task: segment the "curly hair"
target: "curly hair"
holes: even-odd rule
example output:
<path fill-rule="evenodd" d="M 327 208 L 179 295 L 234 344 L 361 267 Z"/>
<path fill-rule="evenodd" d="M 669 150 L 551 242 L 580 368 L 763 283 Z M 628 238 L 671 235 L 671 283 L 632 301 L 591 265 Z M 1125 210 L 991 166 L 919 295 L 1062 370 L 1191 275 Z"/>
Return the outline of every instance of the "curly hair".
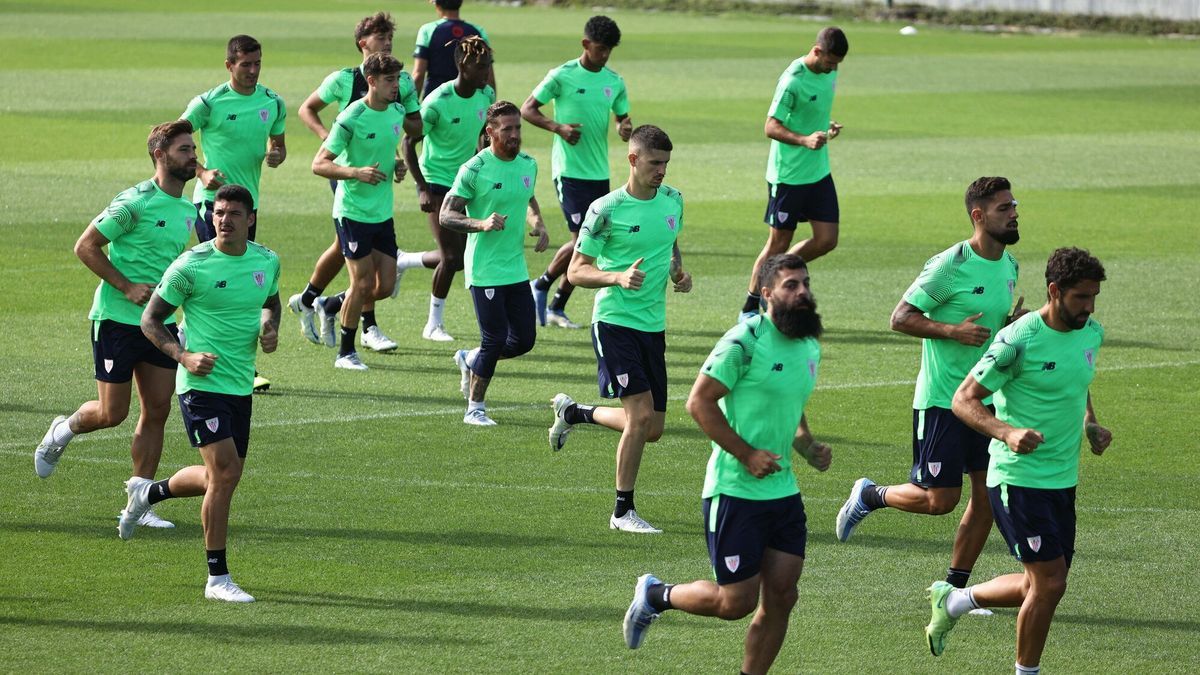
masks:
<path fill-rule="evenodd" d="M 598 15 L 590 18 L 584 26 L 584 37 L 591 41 L 614 49 L 620 44 L 621 32 L 615 21 L 605 15 Z"/>
<path fill-rule="evenodd" d="M 454 57 L 455 65 L 461 70 L 462 65 L 467 62 L 477 65 L 484 63 L 485 59 L 492 54 L 492 49 L 484 39 L 477 35 L 466 37 L 459 41 L 455 48 Z"/>
<path fill-rule="evenodd" d="M 390 36 L 395 34 L 395 24 L 390 14 L 386 12 L 381 11 L 374 15 L 365 17 L 359 21 L 354 32 L 356 50 L 358 47 L 358 42 L 363 39 L 371 35 L 382 34 Z"/>
<path fill-rule="evenodd" d="M 362 72 L 364 77 L 376 77 L 386 74 L 398 73 L 402 69 L 402 65 L 396 58 L 389 54 L 377 53 L 373 53 L 367 57 L 362 66 Z"/>
<path fill-rule="evenodd" d="M 1083 281 L 1094 281 L 1099 282 L 1107 280 L 1104 268 L 1100 261 L 1091 255 L 1088 250 L 1074 247 L 1063 247 L 1055 250 L 1051 255 L 1048 261 L 1045 275 L 1047 284 L 1054 283 L 1060 290 L 1065 291 L 1076 286 Z"/>

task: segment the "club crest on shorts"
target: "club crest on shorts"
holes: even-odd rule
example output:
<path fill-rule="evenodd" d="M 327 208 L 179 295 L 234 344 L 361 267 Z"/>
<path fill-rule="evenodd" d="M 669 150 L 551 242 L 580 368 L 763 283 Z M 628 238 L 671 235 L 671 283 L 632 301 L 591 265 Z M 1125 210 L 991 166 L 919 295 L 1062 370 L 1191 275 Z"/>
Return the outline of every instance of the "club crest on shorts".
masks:
<path fill-rule="evenodd" d="M 666 215 L 666 222 L 670 230 L 675 231 L 677 222 L 675 215 Z"/>
<path fill-rule="evenodd" d="M 103 359 L 103 366 L 106 372 L 111 373 L 112 369 L 114 365 L 114 360 L 110 359 Z"/>
<path fill-rule="evenodd" d="M 788 222 L 788 212 L 780 211 L 776 211 L 776 224 L 780 224 Z"/>
<path fill-rule="evenodd" d="M 1035 553 L 1039 551 L 1041 546 L 1041 536 L 1028 537 L 1027 542 L 1030 549 Z"/>
<path fill-rule="evenodd" d="M 253 274 L 253 278 L 257 286 L 261 288 L 265 281 L 265 273 L 262 271 L 254 271 Z"/>
<path fill-rule="evenodd" d="M 1089 366 L 1094 368 L 1094 359 L 1095 353 L 1094 349 L 1085 349 L 1084 352 L 1085 359 L 1086 359 Z"/>
<path fill-rule="evenodd" d="M 617 381 L 622 388 L 627 387 L 629 382 L 629 377 L 627 373 L 623 373 L 616 376 Z"/>
<path fill-rule="evenodd" d="M 612 88 L 610 87 L 604 87 L 603 90 L 604 94 L 606 98 L 612 98 L 613 92 Z"/>
<path fill-rule="evenodd" d="M 531 187 L 532 181 L 531 176 L 522 176 L 522 182 L 525 188 L 528 189 Z"/>
<path fill-rule="evenodd" d="M 930 474 L 934 477 L 937 477 L 940 473 L 942 466 L 942 462 L 929 462 L 928 466 Z"/>
<path fill-rule="evenodd" d="M 483 290 L 485 296 L 489 301 L 493 299 L 495 295 L 495 288 L 487 288 Z"/>
<path fill-rule="evenodd" d="M 582 213 L 572 213 L 570 216 L 571 221 L 578 226 L 581 222 L 582 218 Z"/>
<path fill-rule="evenodd" d="M 347 246 L 351 252 L 356 252 L 358 247 L 358 243 L 354 241 L 349 241 L 351 242 L 348 242 Z"/>
<path fill-rule="evenodd" d="M 740 565 L 740 555 L 724 556 L 724 562 L 729 572 L 734 573 L 736 572 Z"/>
<path fill-rule="evenodd" d="M 260 119 L 264 124 L 268 121 L 269 117 L 269 113 L 267 109 L 262 109 L 258 112 Z"/>
<path fill-rule="evenodd" d="M 205 420 L 205 424 L 209 431 L 215 433 L 219 429 L 220 423 L 220 419 L 215 417 Z"/>

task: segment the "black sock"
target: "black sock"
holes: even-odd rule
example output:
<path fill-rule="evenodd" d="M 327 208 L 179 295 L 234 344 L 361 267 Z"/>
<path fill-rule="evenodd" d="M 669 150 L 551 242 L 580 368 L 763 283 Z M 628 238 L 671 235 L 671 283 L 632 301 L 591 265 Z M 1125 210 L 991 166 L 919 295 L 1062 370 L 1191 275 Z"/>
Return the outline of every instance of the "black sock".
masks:
<path fill-rule="evenodd" d="M 226 559 L 226 549 L 218 550 L 207 550 L 206 553 L 208 567 L 210 576 L 219 576 L 229 574 Z"/>
<path fill-rule="evenodd" d="M 332 296 L 328 297 L 325 302 L 325 313 L 328 315 L 336 315 L 341 310 L 345 296 L 345 292 Z"/>
<path fill-rule="evenodd" d="M 361 314 L 362 327 L 364 332 L 369 328 L 377 325 L 374 309 L 369 311 L 363 310 Z"/>
<path fill-rule="evenodd" d="M 593 417 L 595 406 L 590 406 L 577 404 L 573 404 L 564 409 L 564 418 L 567 423 L 572 425 L 584 423 L 589 424 L 595 424 Z"/>
<path fill-rule="evenodd" d="M 565 307 L 573 291 L 573 287 L 569 289 L 563 289 L 560 285 L 559 289 L 552 298 L 549 308 L 554 311 L 561 312 L 565 310 Z"/>
<path fill-rule="evenodd" d="M 959 589 L 965 588 L 968 582 L 972 570 L 968 569 L 962 569 L 950 567 L 946 578 L 947 583 Z"/>
<path fill-rule="evenodd" d="M 311 309 L 316 298 L 320 296 L 324 289 L 317 287 L 310 283 L 309 282 L 301 295 L 301 299 L 300 301 L 303 306 Z"/>
<path fill-rule="evenodd" d="M 339 356 L 344 356 L 356 352 L 354 344 L 354 340 L 356 332 L 356 327 L 351 327 L 341 326 L 340 330 L 341 340 L 339 352 Z"/>
<path fill-rule="evenodd" d="M 884 497 L 888 488 L 885 486 L 876 486 L 867 487 L 861 494 L 861 498 L 863 502 L 869 510 L 873 510 L 887 507 Z"/>
<path fill-rule="evenodd" d="M 669 594 L 673 585 L 659 583 L 648 587 L 646 591 L 647 602 L 656 613 L 660 613 L 664 611 L 672 608 L 669 599 Z"/>
<path fill-rule="evenodd" d="M 616 490 L 616 501 L 614 511 L 614 516 L 618 518 L 623 517 L 629 511 L 634 509 L 634 494 L 633 490 L 627 491 Z"/>
<path fill-rule="evenodd" d="M 152 505 L 162 501 L 173 497 L 169 488 L 169 478 L 152 483 L 150 487 L 148 495 L 148 503 Z"/>
<path fill-rule="evenodd" d="M 534 287 L 539 291 L 548 291 L 551 286 L 558 275 L 551 275 L 548 271 L 534 281 Z"/>
<path fill-rule="evenodd" d="M 760 311 L 761 305 L 761 296 L 751 293 L 747 293 L 747 297 L 741 310 L 743 313 L 748 312 L 756 312 Z"/>

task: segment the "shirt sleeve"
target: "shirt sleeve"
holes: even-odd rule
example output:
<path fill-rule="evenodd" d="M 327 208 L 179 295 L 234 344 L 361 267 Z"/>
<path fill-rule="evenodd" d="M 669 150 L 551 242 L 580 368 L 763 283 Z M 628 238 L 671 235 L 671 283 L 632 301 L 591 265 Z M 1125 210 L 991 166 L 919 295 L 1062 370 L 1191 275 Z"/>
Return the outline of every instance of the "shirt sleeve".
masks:
<path fill-rule="evenodd" d="M 174 261 L 165 272 L 155 291 L 163 300 L 176 307 L 180 307 L 192 295 L 194 287 L 194 270 L 186 264 L 187 252 Z"/>
<path fill-rule="evenodd" d="M 996 392 L 1017 375 L 1020 370 L 1024 350 L 1022 342 L 1014 335 L 1014 331 L 1002 330 L 991 344 L 985 354 L 971 371 L 971 375 L 983 386 L 991 392 Z"/>
<path fill-rule="evenodd" d="M 579 234 L 576 246 L 576 250 L 590 257 L 595 258 L 600 257 L 611 233 L 612 228 L 611 215 L 607 208 L 602 208 L 593 203 L 589 209 Z"/>
<path fill-rule="evenodd" d="M 781 78 L 777 86 L 767 115 L 782 122 L 786 122 L 795 108 L 796 98 L 795 94 L 790 88 L 791 82 L 787 76 Z"/>
<path fill-rule="evenodd" d="M 459 170 L 448 194 L 452 196 L 457 196 L 469 201 L 475 197 L 476 189 L 476 181 L 481 163 L 479 159 L 475 158 L 462 165 Z"/>
<path fill-rule="evenodd" d="M 736 384 L 745 374 L 750 364 L 755 339 L 752 332 L 743 324 L 732 329 L 721 338 L 705 361 L 700 372 L 716 380 L 728 389 L 732 390 Z"/>
<path fill-rule="evenodd" d="M 417 34 L 413 56 L 422 59 L 428 60 L 430 42 L 433 30 L 433 24 L 425 24 L 419 29 Z"/>
<path fill-rule="evenodd" d="M 628 115 L 630 108 L 627 95 L 627 89 L 623 80 L 619 78 L 617 87 L 612 106 L 613 115 L 620 116 Z"/>
<path fill-rule="evenodd" d="M 420 112 L 421 107 L 417 95 L 414 83 L 411 76 L 406 72 L 402 72 L 399 80 L 398 101 L 406 115 Z"/>
<path fill-rule="evenodd" d="M 211 110 L 203 95 L 198 95 L 190 101 L 181 118 L 190 121 L 195 131 L 200 131 L 206 126 L 210 118 Z"/>
<path fill-rule="evenodd" d="M 277 115 L 275 120 L 269 133 L 270 136 L 279 136 L 285 134 L 285 126 L 287 114 L 286 105 L 283 99 L 276 95 L 273 100 L 277 108 Z"/>
<path fill-rule="evenodd" d="M 335 71 L 326 77 L 316 91 L 317 95 L 324 103 L 329 104 L 342 99 L 344 95 L 343 78 L 344 71 Z"/>
<path fill-rule="evenodd" d="M 136 225 L 144 206 L 144 200 L 139 199 L 135 191 L 131 190 L 117 195 L 107 208 L 92 221 L 93 226 L 111 242 L 126 234 L 132 232 Z"/>
<path fill-rule="evenodd" d="M 343 119 L 339 116 L 330 129 L 329 134 L 321 146 L 336 156 L 340 156 L 346 149 L 350 141 L 353 137 L 353 131 L 350 120 Z"/>
<path fill-rule="evenodd" d="M 936 256 L 927 261 L 922 271 L 906 291 L 902 299 L 922 311 L 927 313 L 949 301 L 952 296 L 955 267 L 950 264 L 947 256 Z"/>
<path fill-rule="evenodd" d="M 544 105 L 559 96 L 561 89 L 560 85 L 556 77 L 557 69 L 550 71 L 533 91 L 532 95 L 540 104 Z"/>
<path fill-rule="evenodd" d="M 435 127 L 440 115 L 435 105 L 436 99 L 432 96 L 427 96 L 423 102 L 420 110 L 423 126 L 422 134 L 427 137 L 431 131 Z"/>
<path fill-rule="evenodd" d="M 274 272 L 269 289 L 268 298 L 279 293 L 279 282 L 281 274 L 281 265 L 278 256 L 274 256 L 273 259 Z"/>

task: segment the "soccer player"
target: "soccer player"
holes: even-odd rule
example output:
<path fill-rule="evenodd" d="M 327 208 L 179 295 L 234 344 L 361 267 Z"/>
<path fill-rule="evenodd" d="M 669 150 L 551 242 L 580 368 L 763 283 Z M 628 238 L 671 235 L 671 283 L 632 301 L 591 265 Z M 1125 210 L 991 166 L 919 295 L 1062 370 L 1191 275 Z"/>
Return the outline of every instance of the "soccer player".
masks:
<path fill-rule="evenodd" d="M 228 40 L 225 65 L 230 74 L 229 81 L 193 98 L 182 115 L 200 135 L 204 164 L 197 167 L 194 199 L 201 214 L 196 230 L 199 242 L 204 242 L 216 237 L 212 222 L 213 199 L 216 190 L 226 182 L 241 185 L 250 191 L 256 216 L 259 205 L 259 185 L 263 161 L 271 168 L 279 167 L 286 159 L 285 127 L 286 107 L 283 99 L 270 89 L 258 83 L 262 59 L 261 43 L 247 35 L 238 35 Z M 254 389 L 260 391 L 268 389 L 271 382 L 256 374 Z M 250 224 L 249 240 L 256 240 L 257 219 Z"/>
<path fill-rule="evenodd" d="M 457 45 L 463 39 L 475 36 L 488 43 L 488 38 L 483 28 L 475 24 L 462 20 L 460 16 L 462 0 L 431 0 L 439 16 L 438 20 L 424 24 L 418 29 L 414 54 L 413 77 L 417 88 L 423 98 L 445 83 L 454 79 L 458 74 L 458 63 L 455 56 Z M 493 68 L 488 65 L 487 82 L 495 91 L 496 83 Z"/>
<path fill-rule="evenodd" d="M 533 299 L 528 290 L 528 277 L 520 222 L 528 222 L 531 236 L 537 238 L 535 252 L 546 250 L 549 240 L 534 193 L 538 168 L 534 159 L 521 151 L 521 116 L 518 107 L 507 101 L 500 101 L 487 108 L 485 130 L 490 144 L 461 167 L 441 209 L 440 220 L 442 227 L 467 234 L 465 272 L 467 286 L 471 292 L 480 329 L 480 346 L 471 350 L 458 350 L 453 357 L 461 373 L 460 387 L 469 404 L 463 422 L 481 427 L 497 424 L 486 414 L 485 396 L 498 360 L 520 356 L 533 349 L 536 333 Z"/>
<path fill-rule="evenodd" d="M 1075 548 L 1076 521 L 1075 504 L 1081 438 L 1086 437 L 1092 453 L 1100 456 L 1111 443 L 1112 433 L 1098 423 L 1089 394 L 1104 330 L 1091 316 L 1105 273 L 1102 264 L 1083 249 L 1062 247 L 1052 253 L 1046 266 L 1047 303 L 1001 330 L 984 355 L 964 379 L 953 397 L 953 412 L 969 426 L 991 438 L 987 485 L 996 524 L 1011 552 L 1024 568 L 1023 573 L 1008 574 L 961 590 L 939 580 L 929 587 L 932 617 L 926 629 L 927 644 L 935 657 L 944 652 L 947 635 L 961 615 L 977 607 L 1018 607 L 1015 669 L 1018 675 L 1037 673 L 1054 612 L 1066 589 L 1068 573 Z M 994 414 L 983 402 L 994 395 Z"/>
<path fill-rule="evenodd" d="M 1019 240 L 1017 204 L 1009 181 L 1002 177 L 980 177 L 966 189 L 965 204 L 973 229 L 973 235 L 929 259 L 891 314 L 891 329 L 922 339 L 922 359 L 913 401 L 912 465 L 908 483 L 881 487 L 868 478 L 858 479 L 836 520 L 836 536 L 846 542 L 856 527 L 871 511 L 888 507 L 914 513 L 941 515 L 951 512 L 960 501 L 964 472 L 970 475 L 971 493 L 956 535 L 946 581 L 956 587 L 964 587 L 987 538 L 992 520 L 986 485 L 989 438 L 970 428 L 951 412 L 951 402 L 958 385 L 986 350 L 993 336 L 1009 321 L 1019 269 L 1016 259 L 1005 249 Z"/>
<path fill-rule="evenodd" d="M 205 598 L 233 602 L 251 602 L 255 599 L 233 582 L 228 571 L 226 548 L 230 502 L 241 476 L 248 449 L 252 408 L 252 392 L 257 345 L 269 354 L 277 348 L 281 307 L 278 295 L 279 259 L 274 252 L 247 239 L 254 220 L 252 193 L 241 185 L 225 184 L 214 195 L 213 218 L 216 237 L 185 252 L 167 270 L 142 315 L 141 326 L 146 336 L 166 355 L 179 364 L 176 385 L 188 440 L 199 450 L 204 464 L 184 467 L 168 479 L 157 482 L 134 476 L 127 484 L 128 502 L 120 517 L 118 531 L 122 540 L 132 538 L 139 515 L 164 499 L 203 496 L 201 515 L 209 574 L 205 589 Z M 163 323 L 178 308 L 184 309 L 187 346 L 180 345 Z"/>
<path fill-rule="evenodd" d="M 91 221 L 75 245 L 75 254 L 100 280 L 89 315 L 98 399 L 84 403 L 71 416 L 57 416 L 34 453 L 35 471 L 40 478 L 50 477 L 70 441 L 77 435 L 120 425 L 128 415 L 133 381 L 137 383 L 139 415 L 131 446 L 134 478 L 153 480 L 161 457 L 165 423 L 169 413 L 176 365 L 145 339 L 139 327 L 142 308 L 170 263 L 185 249 L 198 216 L 195 205 L 182 195 L 186 183 L 195 176 L 197 158 L 191 124 L 183 119 L 154 126 L 147 140 L 147 149 L 156 170 L 153 177 L 119 193 L 104 212 Z M 138 524 L 168 529 L 175 526 L 147 509 Z M 173 337 L 176 333 L 174 317 L 166 316 L 164 331 Z"/>
<path fill-rule="evenodd" d="M 573 425 L 583 423 L 600 425 L 621 432 L 616 455 L 616 501 L 609 528 L 638 533 L 662 533 L 639 516 L 634 505 L 634 488 L 645 444 L 657 441 L 662 435 L 667 404 L 667 384 L 665 354 L 665 291 L 669 277 L 675 292 L 686 293 L 692 289 L 692 275 L 683 269 L 677 237 L 683 226 L 683 199 L 680 192 L 663 184 L 673 145 L 665 132 L 653 125 L 641 125 L 632 132 L 629 143 L 629 178 L 625 185 L 590 205 L 568 272 L 569 280 L 577 286 L 600 289 L 595 298 L 592 325 L 592 342 L 596 354 L 600 397 L 620 399 L 621 408 L 579 405 L 562 392 L 553 401 L 555 420 L 549 431 L 550 446 L 556 451 L 562 448 Z"/>
<path fill-rule="evenodd" d="M 552 174 L 571 239 L 560 247 L 547 269 L 532 285 L 539 323 L 545 326 L 547 322 L 565 328 L 580 328 L 565 315 L 565 307 L 574 288 L 567 279 L 562 279 L 547 311 L 547 297 L 552 283 L 566 273 L 584 216 L 591 203 L 610 192 L 607 123 L 610 110 L 615 117 L 617 132 L 622 141 L 628 141 L 632 130 L 626 88 L 622 78 L 606 66 L 613 49 L 619 45 L 621 34 L 618 25 L 607 16 L 594 16 L 585 23 L 582 55 L 550 71 L 522 106 L 522 116 L 531 123 L 555 134 L 552 152 Z M 548 118 L 539 108 L 554 100 L 554 119 Z"/>
<path fill-rule="evenodd" d="M 289 298 L 288 307 L 299 316 L 301 334 L 312 343 L 337 346 L 334 327 L 335 312 L 327 313 L 329 321 L 318 328 L 314 322 L 314 303 L 345 265 L 340 243 L 335 233 L 334 241 L 320 256 L 304 291 Z M 298 115 L 307 127 L 323 142 L 330 134 L 320 117 L 320 112 L 331 103 L 338 103 L 338 113 L 367 94 L 368 85 L 361 65 L 335 71 L 326 77 L 318 89 L 311 94 L 299 108 Z M 355 29 L 355 41 L 364 61 L 372 53 L 392 54 L 395 26 L 389 13 L 380 12 L 360 20 Z M 405 110 L 404 133 L 420 134 L 420 106 L 412 79 L 407 72 L 400 71 L 396 100 Z M 366 348 L 382 352 L 396 349 L 398 345 L 378 328 L 374 312 L 374 301 L 363 304 L 361 343 Z M 437 267 L 437 253 L 432 251 L 413 253 L 397 251 L 397 282 L 393 287 L 392 298 L 396 295 L 400 278 L 406 267 Z M 401 156 L 397 152 L 394 180 L 399 183 L 407 171 Z M 337 180 L 330 180 L 330 185 L 336 196 Z"/>
<path fill-rule="evenodd" d="M 453 341 L 444 326 L 444 304 L 456 272 L 462 269 L 467 235 L 440 226 L 439 217 L 444 197 L 449 190 L 461 166 L 481 149 L 483 124 L 488 107 L 496 101 L 494 89 L 486 83 L 492 64 L 492 50 L 480 36 L 472 36 L 459 40 L 454 52 L 459 76 L 438 87 L 427 95 L 422 103 L 423 136 L 405 136 L 403 143 L 406 161 L 417 187 L 420 207 L 428 216 L 430 228 L 439 250 L 439 262 L 433 274 L 428 320 L 422 332 L 423 339 L 441 342 Z M 414 145 L 423 141 L 419 160 Z"/>
<path fill-rule="evenodd" d="M 753 266 L 748 293 L 740 315 L 743 320 L 759 313 L 760 301 L 756 287 L 760 267 L 765 260 L 789 248 L 798 222 L 809 221 L 813 235 L 789 250 L 810 263 L 833 250 L 838 241 L 839 209 L 835 185 L 830 172 L 827 142 L 838 136 L 843 127 L 830 118 L 839 66 L 848 52 L 848 40 L 840 28 L 828 27 L 821 30 L 808 54 L 792 62 L 779 79 L 764 128 L 766 136 L 771 139 L 767 169 L 768 201 L 764 220 L 770 227 L 768 239 Z"/>
<path fill-rule="evenodd" d="M 791 611 L 798 598 L 797 585 L 804 563 L 807 534 L 805 508 L 791 466 L 792 449 L 819 471 L 827 471 L 833 457 L 830 447 L 813 439 L 803 410 L 815 386 L 819 364 L 821 324 L 804 260 L 795 255 L 781 254 L 763 264 L 761 289 L 768 313 L 735 326 L 720 340 L 700 370 L 686 407 L 712 443 L 703 490 L 704 529 L 715 579 L 675 585 L 665 584 L 649 573 L 639 577 L 623 626 L 626 645 L 633 650 L 641 645 L 652 622 L 669 609 L 730 620 L 740 619 L 757 609 L 746 636 L 741 673 L 767 673 L 785 640 Z"/>
<path fill-rule="evenodd" d="M 333 210 L 336 231 L 350 277 L 350 287 L 337 309 L 341 312 L 340 347 L 333 367 L 351 370 L 366 370 L 355 349 L 354 340 L 364 303 L 389 297 L 395 284 L 397 248 L 393 215 L 393 180 L 397 163 L 396 153 L 403 131 L 406 115 L 404 107 L 396 101 L 402 65 L 390 54 L 372 53 L 363 62 L 362 71 L 369 85 L 366 96 L 351 104 L 337 116 L 333 129 L 317 152 L 312 164 L 314 174 L 338 181 Z M 328 298 L 318 306 L 323 319 L 336 311 Z"/>

